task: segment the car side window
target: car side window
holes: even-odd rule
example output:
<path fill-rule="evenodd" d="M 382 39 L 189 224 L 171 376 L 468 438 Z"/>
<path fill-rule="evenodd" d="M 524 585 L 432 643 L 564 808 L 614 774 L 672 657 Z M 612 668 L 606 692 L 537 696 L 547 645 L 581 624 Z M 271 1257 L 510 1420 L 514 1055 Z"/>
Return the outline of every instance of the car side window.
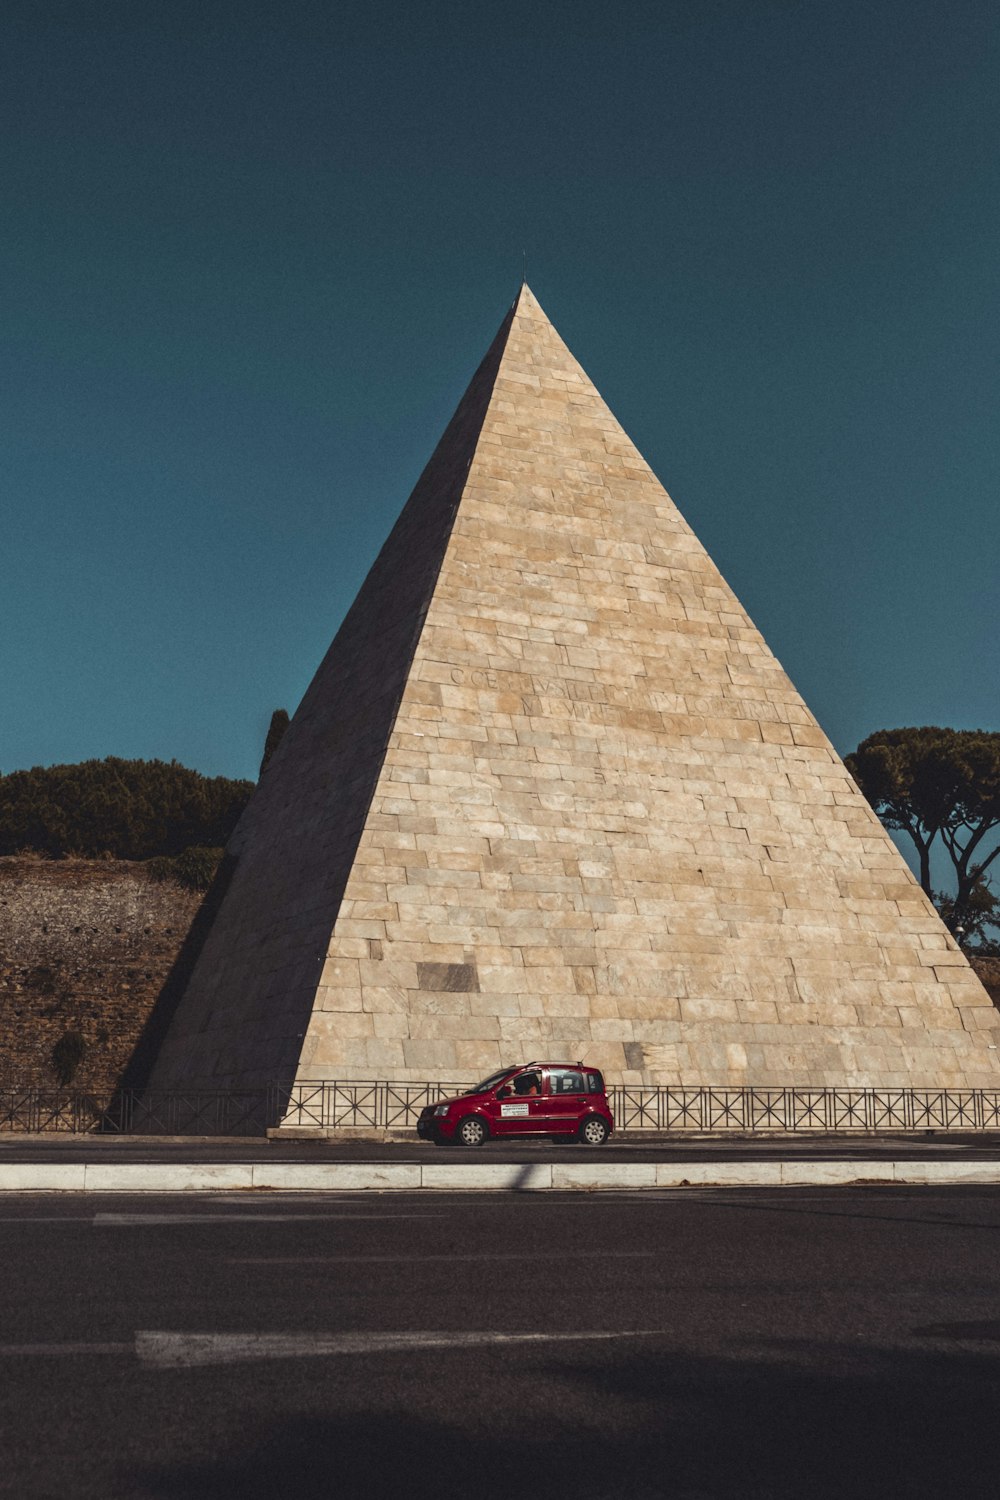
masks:
<path fill-rule="evenodd" d="M 594 1071 L 586 1073 L 586 1084 L 587 1092 L 594 1093 L 605 1093 L 603 1076 L 598 1072 Z"/>
<path fill-rule="evenodd" d="M 575 1070 L 565 1069 L 549 1069 L 550 1091 L 554 1095 L 582 1093 L 584 1089 L 583 1074 Z"/>
<path fill-rule="evenodd" d="M 514 1095 L 521 1097 L 541 1094 L 541 1078 L 539 1072 L 529 1071 L 518 1075 L 512 1080 Z"/>

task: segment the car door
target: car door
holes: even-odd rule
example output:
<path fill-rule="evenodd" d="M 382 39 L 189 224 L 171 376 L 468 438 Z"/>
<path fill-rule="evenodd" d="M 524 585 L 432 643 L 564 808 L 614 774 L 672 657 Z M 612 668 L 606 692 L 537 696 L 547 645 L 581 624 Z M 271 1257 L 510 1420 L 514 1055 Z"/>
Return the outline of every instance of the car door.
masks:
<path fill-rule="evenodd" d="M 569 1068 L 550 1068 L 546 1070 L 548 1094 L 547 1100 L 548 1130 L 555 1134 L 568 1134 L 576 1132 L 584 1109 L 585 1099 L 584 1077 L 580 1070 Z"/>
<path fill-rule="evenodd" d="M 493 1132 L 499 1136 L 541 1133 L 548 1127 L 545 1119 L 541 1069 L 526 1069 L 507 1080 L 502 1088 L 497 1091 L 488 1111 Z"/>

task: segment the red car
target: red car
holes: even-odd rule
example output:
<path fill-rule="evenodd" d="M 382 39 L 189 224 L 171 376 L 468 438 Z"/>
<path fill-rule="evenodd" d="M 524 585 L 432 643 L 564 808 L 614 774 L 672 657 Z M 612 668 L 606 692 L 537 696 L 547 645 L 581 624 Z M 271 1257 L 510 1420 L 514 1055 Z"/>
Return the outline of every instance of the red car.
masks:
<path fill-rule="evenodd" d="M 481 1146 L 491 1137 L 554 1136 L 575 1137 L 587 1145 L 601 1145 L 615 1128 L 602 1073 L 581 1063 L 532 1063 L 495 1072 L 466 1094 L 423 1108 L 416 1129 L 421 1139 L 470 1147 Z"/>

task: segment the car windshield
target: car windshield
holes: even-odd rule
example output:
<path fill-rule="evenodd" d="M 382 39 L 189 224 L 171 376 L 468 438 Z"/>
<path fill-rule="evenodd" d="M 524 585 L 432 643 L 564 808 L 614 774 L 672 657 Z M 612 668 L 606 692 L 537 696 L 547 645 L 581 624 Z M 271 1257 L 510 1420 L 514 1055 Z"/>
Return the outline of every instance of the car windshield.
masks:
<path fill-rule="evenodd" d="M 494 1088 L 505 1078 L 511 1074 L 514 1070 L 510 1068 L 506 1068 L 495 1073 L 476 1085 L 470 1092 L 475 1093 L 481 1093 L 486 1092 Z"/>

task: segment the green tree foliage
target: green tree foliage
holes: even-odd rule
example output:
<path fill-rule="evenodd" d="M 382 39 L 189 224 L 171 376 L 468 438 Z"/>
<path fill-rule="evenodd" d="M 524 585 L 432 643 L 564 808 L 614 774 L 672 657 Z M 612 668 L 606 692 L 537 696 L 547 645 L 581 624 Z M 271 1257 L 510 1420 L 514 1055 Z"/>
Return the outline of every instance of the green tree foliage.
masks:
<path fill-rule="evenodd" d="M 950 931 L 963 946 L 975 944 L 982 950 L 993 952 L 998 946 L 987 930 L 992 927 L 1000 927 L 1000 898 L 992 892 L 985 880 L 981 880 L 973 887 L 966 900 L 960 903 L 948 892 L 938 891 L 933 892 L 933 899 L 943 920 Z"/>
<path fill-rule="evenodd" d="M 264 750 L 259 773 L 263 773 L 276 750 L 290 722 L 288 712 L 282 708 L 273 712 L 265 742 Z"/>
<path fill-rule="evenodd" d="M 90 857 L 105 855 L 134 860 L 179 855 L 193 846 L 222 847 L 229 837 L 252 792 L 253 782 L 206 777 L 175 762 L 109 759 L 14 772 L 0 778 L 0 855 L 31 849 L 57 857 L 75 853 Z"/>
<path fill-rule="evenodd" d="M 931 899 L 930 850 L 938 837 L 953 864 L 956 890 L 948 910 L 954 925 L 973 926 L 977 911 L 981 928 L 985 912 L 983 902 L 990 897 L 987 872 L 1000 853 L 1000 844 L 992 836 L 1000 826 L 1000 732 L 960 731 L 931 726 L 878 731 L 864 740 L 846 762 L 852 776 L 887 828 L 906 832 L 918 851 L 921 885 Z"/>

